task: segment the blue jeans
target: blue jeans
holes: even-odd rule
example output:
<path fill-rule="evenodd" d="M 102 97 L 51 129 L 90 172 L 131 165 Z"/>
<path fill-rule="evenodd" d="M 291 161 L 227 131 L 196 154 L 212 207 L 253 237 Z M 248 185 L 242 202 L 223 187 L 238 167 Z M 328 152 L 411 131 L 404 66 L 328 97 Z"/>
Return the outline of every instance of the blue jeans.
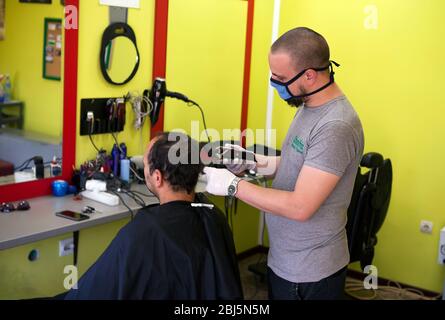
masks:
<path fill-rule="evenodd" d="M 338 300 L 344 298 L 344 291 L 347 266 L 337 272 L 317 282 L 293 283 L 282 278 L 277 275 L 268 267 L 267 270 L 269 300 Z"/>

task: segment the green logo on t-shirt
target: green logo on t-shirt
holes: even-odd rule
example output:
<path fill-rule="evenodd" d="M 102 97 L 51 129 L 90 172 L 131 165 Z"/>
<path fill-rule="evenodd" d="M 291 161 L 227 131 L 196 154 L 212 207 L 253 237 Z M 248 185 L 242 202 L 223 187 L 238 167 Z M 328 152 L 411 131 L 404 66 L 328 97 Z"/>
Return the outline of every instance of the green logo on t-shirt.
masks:
<path fill-rule="evenodd" d="M 292 142 L 292 148 L 299 153 L 303 153 L 304 149 L 304 145 L 303 141 L 300 137 L 296 136 L 295 136 Z"/>

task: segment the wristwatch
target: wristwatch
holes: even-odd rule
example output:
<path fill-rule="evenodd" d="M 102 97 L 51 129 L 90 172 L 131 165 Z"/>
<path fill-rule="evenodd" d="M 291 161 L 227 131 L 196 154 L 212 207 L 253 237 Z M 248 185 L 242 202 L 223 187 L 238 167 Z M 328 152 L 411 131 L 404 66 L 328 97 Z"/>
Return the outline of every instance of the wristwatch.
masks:
<path fill-rule="evenodd" d="M 232 181 L 228 188 L 228 196 L 234 197 L 236 194 L 238 190 L 238 184 L 242 179 L 238 177 L 235 177 Z"/>

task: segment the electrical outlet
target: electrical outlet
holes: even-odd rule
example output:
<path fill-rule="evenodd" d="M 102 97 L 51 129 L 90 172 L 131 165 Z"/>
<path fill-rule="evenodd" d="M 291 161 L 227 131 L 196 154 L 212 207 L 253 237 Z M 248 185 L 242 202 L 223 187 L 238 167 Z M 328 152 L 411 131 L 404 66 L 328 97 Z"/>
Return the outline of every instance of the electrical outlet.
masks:
<path fill-rule="evenodd" d="M 420 230 L 422 233 L 431 234 L 432 234 L 433 224 L 433 222 L 424 220 L 421 220 L 420 225 Z"/>
<path fill-rule="evenodd" d="M 73 238 L 70 238 L 66 239 L 59 241 L 59 256 L 66 256 L 74 253 L 74 242 Z"/>
<path fill-rule="evenodd" d="M 440 236 L 439 248 L 438 261 L 439 264 L 445 264 L 445 227 L 441 229 Z"/>

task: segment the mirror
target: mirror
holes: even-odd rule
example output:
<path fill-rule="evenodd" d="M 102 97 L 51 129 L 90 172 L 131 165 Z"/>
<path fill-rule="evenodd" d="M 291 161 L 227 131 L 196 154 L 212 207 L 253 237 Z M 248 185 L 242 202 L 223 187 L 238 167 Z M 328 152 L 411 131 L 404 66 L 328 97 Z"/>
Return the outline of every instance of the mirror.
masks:
<path fill-rule="evenodd" d="M 47 66 L 47 75 L 52 69 L 55 74 L 61 74 L 62 60 L 64 56 L 63 43 L 63 26 L 64 10 L 58 1 L 37 10 L 31 5 L 12 0 L 0 0 L 0 25 L 3 29 L 0 41 L 0 185 L 11 184 L 53 177 L 59 177 L 62 173 L 62 156 L 63 108 L 63 82 L 60 78 L 46 76 L 42 66 Z"/>
<path fill-rule="evenodd" d="M 118 36 L 109 43 L 106 51 L 107 53 L 105 58 L 106 60 L 107 72 L 111 79 L 115 82 L 119 83 L 123 83 L 133 71 L 137 64 L 138 58 L 137 51 L 134 45 L 130 39 L 122 36 Z"/>
<path fill-rule="evenodd" d="M 140 60 L 139 53 L 134 32 L 130 26 L 124 23 L 113 23 L 105 29 L 102 39 L 100 58 L 101 70 L 104 77 L 108 82 L 117 85 L 122 85 L 128 83 L 135 75 L 138 69 Z"/>

